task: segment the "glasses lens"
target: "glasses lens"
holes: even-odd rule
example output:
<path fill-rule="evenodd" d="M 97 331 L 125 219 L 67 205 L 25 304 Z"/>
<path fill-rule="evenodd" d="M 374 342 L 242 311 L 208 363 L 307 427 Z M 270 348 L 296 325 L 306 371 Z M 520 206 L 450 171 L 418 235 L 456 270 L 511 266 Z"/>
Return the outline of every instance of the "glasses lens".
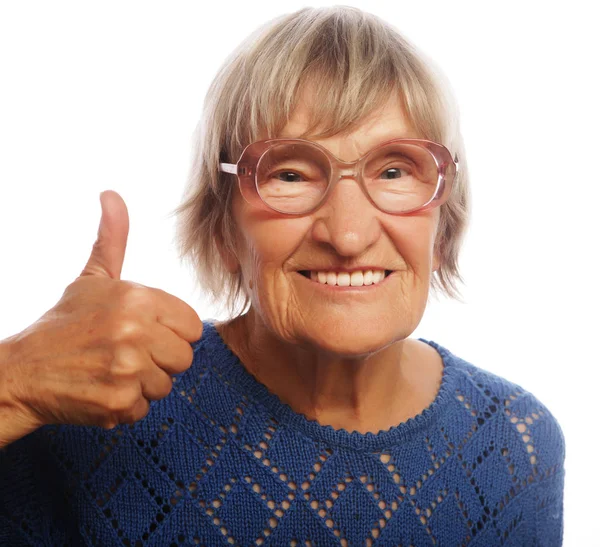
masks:
<path fill-rule="evenodd" d="M 387 145 L 372 152 L 368 157 L 364 166 L 363 175 L 369 193 L 374 202 L 385 211 L 396 212 L 402 212 L 418 208 L 428 202 L 434 195 L 438 181 L 438 168 L 435 158 L 427 148 L 414 144 L 398 142 Z"/>
<path fill-rule="evenodd" d="M 296 143 L 294 144 L 277 144 L 268 149 L 261 158 L 256 168 L 257 184 L 258 191 L 262 199 L 270 206 L 279 211 L 291 213 L 301 213 L 311 210 L 321 199 L 327 188 L 331 172 L 331 167 L 328 159 L 324 153 L 316 147 L 306 143 Z"/>
<path fill-rule="evenodd" d="M 260 196 L 268 205 L 281 212 L 300 214 L 311 210 L 320 202 L 327 189 L 331 174 L 331 165 L 325 153 L 318 148 L 307 143 L 296 143 L 292 144 L 277 144 L 268 149 L 260 159 L 256 169 L 257 187 Z M 382 210 L 397 213 L 414 209 L 423 205 L 433 197 L 438 181 L 438 167 L 433 155 L 424 147 L 418 145 L 399 142 L 374 150 L 369 154 L 363 167 L 363 176 L 368 191 L 372 199 Z"/>

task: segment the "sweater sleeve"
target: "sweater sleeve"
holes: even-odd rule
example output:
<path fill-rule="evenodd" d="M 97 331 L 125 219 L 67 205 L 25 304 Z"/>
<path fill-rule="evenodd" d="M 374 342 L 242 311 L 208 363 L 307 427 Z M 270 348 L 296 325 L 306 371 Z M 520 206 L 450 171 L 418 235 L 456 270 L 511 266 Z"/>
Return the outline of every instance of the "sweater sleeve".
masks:
<path fill-rule="evenodd" d="M 540 486 L 536 498 L 536 502 L 539 508 L 537 516 L 536 530 L 538 545 L 548 547 L 562 546 L 563 542 L 563 506 L 564 484 L 564 467 L 561 466 L 560 471 L 558 471 L 549 484 Z"/>
<path fill-rule="evenodd" d="M 36 540 L 40 545 L 44 545 L 43 540 L 39 535 L 39 531 L 34 529 L 40 518 L 31 518 L 32 514 L 36 514 L 35 500 L 37 495 L 36 482 L 36 467 L 32 453 L 27 449 L 31 438 L 25 437 L 6 446 L 0 453 L 0 545 L 32 546 Z"/>
<path fill-rule="evenodd" d="M 527 496 L 535 518 L 536 545 L 543 547 L 560 547 L 563 543 L 563 507 L 566 446 L 564 434 L 558 421 L 547 407 L 530 393 L 525 391 L 522 400 L 527 411 L 523 412 L 524 418 L 517 425 L 518 433 L 526 444 L 526 452 L 535 468 L 535 474 Z"/>
<path fill-rule="evenodd" d="M 544 444 L 548 460 L 548 464 L 544 472 L 547 476 L 538 486 L 535 500 L 537 512 L 536 530 L 538 545 L 545 547 L 562 546 L 564 526 L 563 514 L 566 446 L 563 432 L 559 424 L 550 412 L 546 409 L 547 424 L 546 422 L 547 433 Z"/>
<path fill-rule="evenodd" d="M 4 451 L 0 452 L 0 545 L 41 547 L 67 544 L 76 545 L 80 542 L 75 517 L 67 512 L 68 502 L 65 489 L 67 477 L 56 463 L 49 448 L 49 441 L 43 430 L 48 429 L 47 425 L 6 446 Z"/>

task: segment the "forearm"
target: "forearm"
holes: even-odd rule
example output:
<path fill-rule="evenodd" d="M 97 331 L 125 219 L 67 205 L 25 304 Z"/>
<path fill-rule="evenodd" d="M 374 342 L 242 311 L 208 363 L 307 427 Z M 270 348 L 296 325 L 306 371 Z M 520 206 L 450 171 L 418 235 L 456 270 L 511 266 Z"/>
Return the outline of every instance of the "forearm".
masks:
<path fill-rule="evenodd" d="M 11 375 L 11 364 L 10 364 L 12 352 L 11 337 L 0 341 L 0 450 L 9 444 L 27 435 L 39 427 L 23 407 L 11 394 L 11 384 L 15 380 Z"/>

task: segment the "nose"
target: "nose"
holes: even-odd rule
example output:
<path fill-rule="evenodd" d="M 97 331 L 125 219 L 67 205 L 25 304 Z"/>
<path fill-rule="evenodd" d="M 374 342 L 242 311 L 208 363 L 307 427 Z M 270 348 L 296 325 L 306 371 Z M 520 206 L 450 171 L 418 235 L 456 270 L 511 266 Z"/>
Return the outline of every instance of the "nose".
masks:
<path fill-rule="evenodd" d="M 359 255 L 375 243 L 381 234 L 381 226 L 379 220 L 380 211 L 371 203 L 354 177 L 344 176 L 337 183 L 325 203 L 316 211 L 312 234 L 314 240 L 331 246 L 338 255 L 349 257 Z"/>

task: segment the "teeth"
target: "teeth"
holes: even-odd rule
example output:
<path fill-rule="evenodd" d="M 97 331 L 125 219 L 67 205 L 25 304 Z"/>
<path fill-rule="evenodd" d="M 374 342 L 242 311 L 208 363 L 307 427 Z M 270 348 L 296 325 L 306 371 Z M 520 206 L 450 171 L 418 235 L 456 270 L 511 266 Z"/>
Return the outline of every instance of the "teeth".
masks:
<path fill-rule="evenodd" d="M 364 276 L 362 272 L 360 271 L 356 271 L 349 275 L 350 286 L 362 286 L 364 283 Z"/>
<path fill-rule="evenodd" d="M 384 279 L 386 273 L 382 270 L 368 270 L 366 271 L 355 271 L 351 273 L 345 272 L 335 273 L 337 272 L 313 271 L 310 272 L 310 279 L 322 284 L 344 286 L 359 286 L 375 284 Z"/>

